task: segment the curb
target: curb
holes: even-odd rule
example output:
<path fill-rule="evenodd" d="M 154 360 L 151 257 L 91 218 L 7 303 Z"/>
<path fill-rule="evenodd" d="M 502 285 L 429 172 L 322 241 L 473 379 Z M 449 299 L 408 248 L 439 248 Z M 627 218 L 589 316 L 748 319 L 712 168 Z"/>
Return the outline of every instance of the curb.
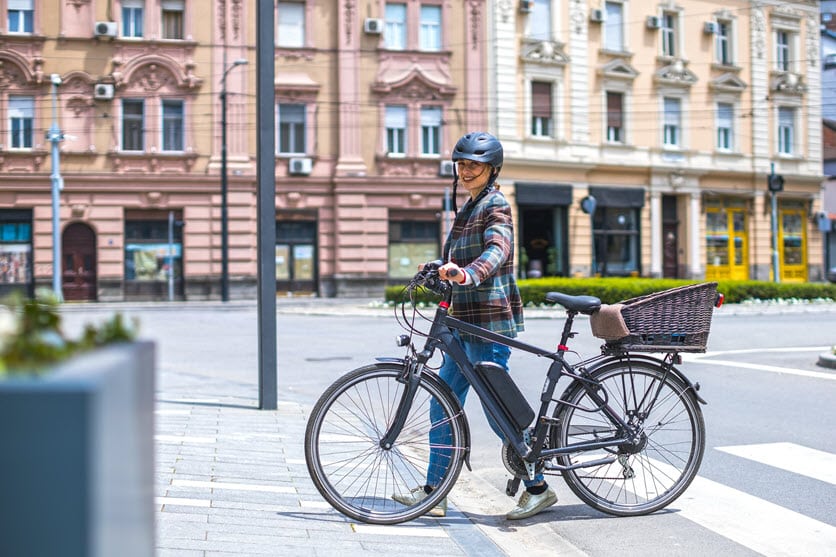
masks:
<path fill-rule="evenodd" d="M 817 365 L 831 369 L 836 369 L 836 355 L 829 353 L 824 353 L 819 355 Z"/>

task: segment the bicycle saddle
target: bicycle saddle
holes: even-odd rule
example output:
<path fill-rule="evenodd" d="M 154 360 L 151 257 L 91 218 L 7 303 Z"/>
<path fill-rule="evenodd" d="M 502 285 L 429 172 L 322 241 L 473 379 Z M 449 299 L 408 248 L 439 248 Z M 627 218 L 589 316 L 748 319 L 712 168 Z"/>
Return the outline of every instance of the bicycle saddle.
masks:
<path fill-rule="evenodd" d="M 548 292 L 545 297 L 546 301 L 560 305 L 571 311 L 576 311 L 583 314 L 591 314 L 598 310 L 601 306 L 601 300 L 597 297 L 586 295 L 580 295 L 578 296 L 565 294 L 560 292 Z"/>

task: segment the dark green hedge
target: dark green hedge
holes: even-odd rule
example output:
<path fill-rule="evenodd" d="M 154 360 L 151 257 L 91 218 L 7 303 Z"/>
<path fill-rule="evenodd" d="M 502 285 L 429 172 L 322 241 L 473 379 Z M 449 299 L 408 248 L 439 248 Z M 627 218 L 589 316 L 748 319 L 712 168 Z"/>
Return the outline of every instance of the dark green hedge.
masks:
<path fill-rule="evenodd" d="M 591 295 L 599 297 L 603 303 L 611 303 L 687 284 L 697 283 L 702 281 L 667 279 L 635 278 L 573 278 L 551 277 L 539 279 L 524 279 L 518 281 L 524 303 L 539 304 L 545 302 L 545 293 L 555 291 L 576 295 Z M 778 283 L 763 281 L 718 281 L 718 290 L 724 294 L 726 303 L 738 303 L 748 299 L 827 299 L 836 300 L 836 284 L 828 283 Z M 386 288 L 385 297 L 387 301 L 401 301 L 403 297 L 403 286 L 391 286 Z M 415 299 L 429 303 L 438 300 L 432 294 L 424 292 Z"/>

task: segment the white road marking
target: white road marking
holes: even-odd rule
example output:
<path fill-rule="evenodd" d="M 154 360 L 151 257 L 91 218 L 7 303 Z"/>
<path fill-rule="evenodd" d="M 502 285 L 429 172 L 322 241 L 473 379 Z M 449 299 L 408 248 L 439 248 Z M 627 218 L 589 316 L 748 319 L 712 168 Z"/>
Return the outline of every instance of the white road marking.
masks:
<path fill-rule="evenodd" d="M 686 361 L 698 361 L 704 364 L 710 364 L 722 366 L 733 367 L 784 374 L 794 375 L 827 380 L 836 380 L 836 374 L 775 366 L 734 361 L 713 359 L 709 353 L 700 357 L 689 357 Z"/>
<path fill-rule="evenodd" d="M 777 468 L 836 485 L 836 455 L 826 452 L 791 443 L 782 442 L 777 443 L 716 447 L 717 450 L 758 462 Z"/>
<path fill-rule="evenodd" d="M 155 414 L 162 415 L 188 415 L 192 412 L 190 410 L 168 409 L 159 409 L 155 410 Z"/>
<path fill-rule="evenodd" d="M 293 487 L 276 486 L 227 482 L 203 481 L 174 479 L 171 483 L 172 486 L 205 488 L 231 490 L 264 492 L 290 494 L 294 494 L 298 491 Z"/>
<path fill-rule="evenodd" d="M 672 504 L 672 508 L 678 508 L 681 516 L 768 557 L 808 557 L 814 555 L 832 555 L 836 544 L 836 528 L 827 524 L 746 493 L 703 478 L 697 477 L 683 495 Z"/>
<path fill-rule="evenodd" d="M 371 535 L 381 535 L 397 537 L 421 537 L 444 538 L 450 537 L 444 529 L 433 526 L 429 527 L 425 526 L 400 525 L 392 526 L 362 524 L 352 524 L 352 528 L 355 533 Z"/>

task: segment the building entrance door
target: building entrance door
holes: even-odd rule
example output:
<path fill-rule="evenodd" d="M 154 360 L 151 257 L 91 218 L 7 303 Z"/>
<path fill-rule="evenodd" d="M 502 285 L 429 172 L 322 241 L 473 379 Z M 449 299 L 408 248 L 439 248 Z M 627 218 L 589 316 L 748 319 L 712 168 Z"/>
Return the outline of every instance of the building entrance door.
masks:
<path fill-rule="evenodd" d="M 94 230 L 84 223 L 72 223 L 64 230 L 62 238 L 62 284 L 63 298 L 68 301 L 95 301 L 97 297 L 96 246 L 96 236 Z"/>
<path fill-rule="evenodd" d="M 277 226 L 277 242 L 275 250 L 276 278 L 276 285 L 277 293 L 299 294 L 306 295 L 317 293 L 316 280 L 316 221 L 278 221 Z"/>

